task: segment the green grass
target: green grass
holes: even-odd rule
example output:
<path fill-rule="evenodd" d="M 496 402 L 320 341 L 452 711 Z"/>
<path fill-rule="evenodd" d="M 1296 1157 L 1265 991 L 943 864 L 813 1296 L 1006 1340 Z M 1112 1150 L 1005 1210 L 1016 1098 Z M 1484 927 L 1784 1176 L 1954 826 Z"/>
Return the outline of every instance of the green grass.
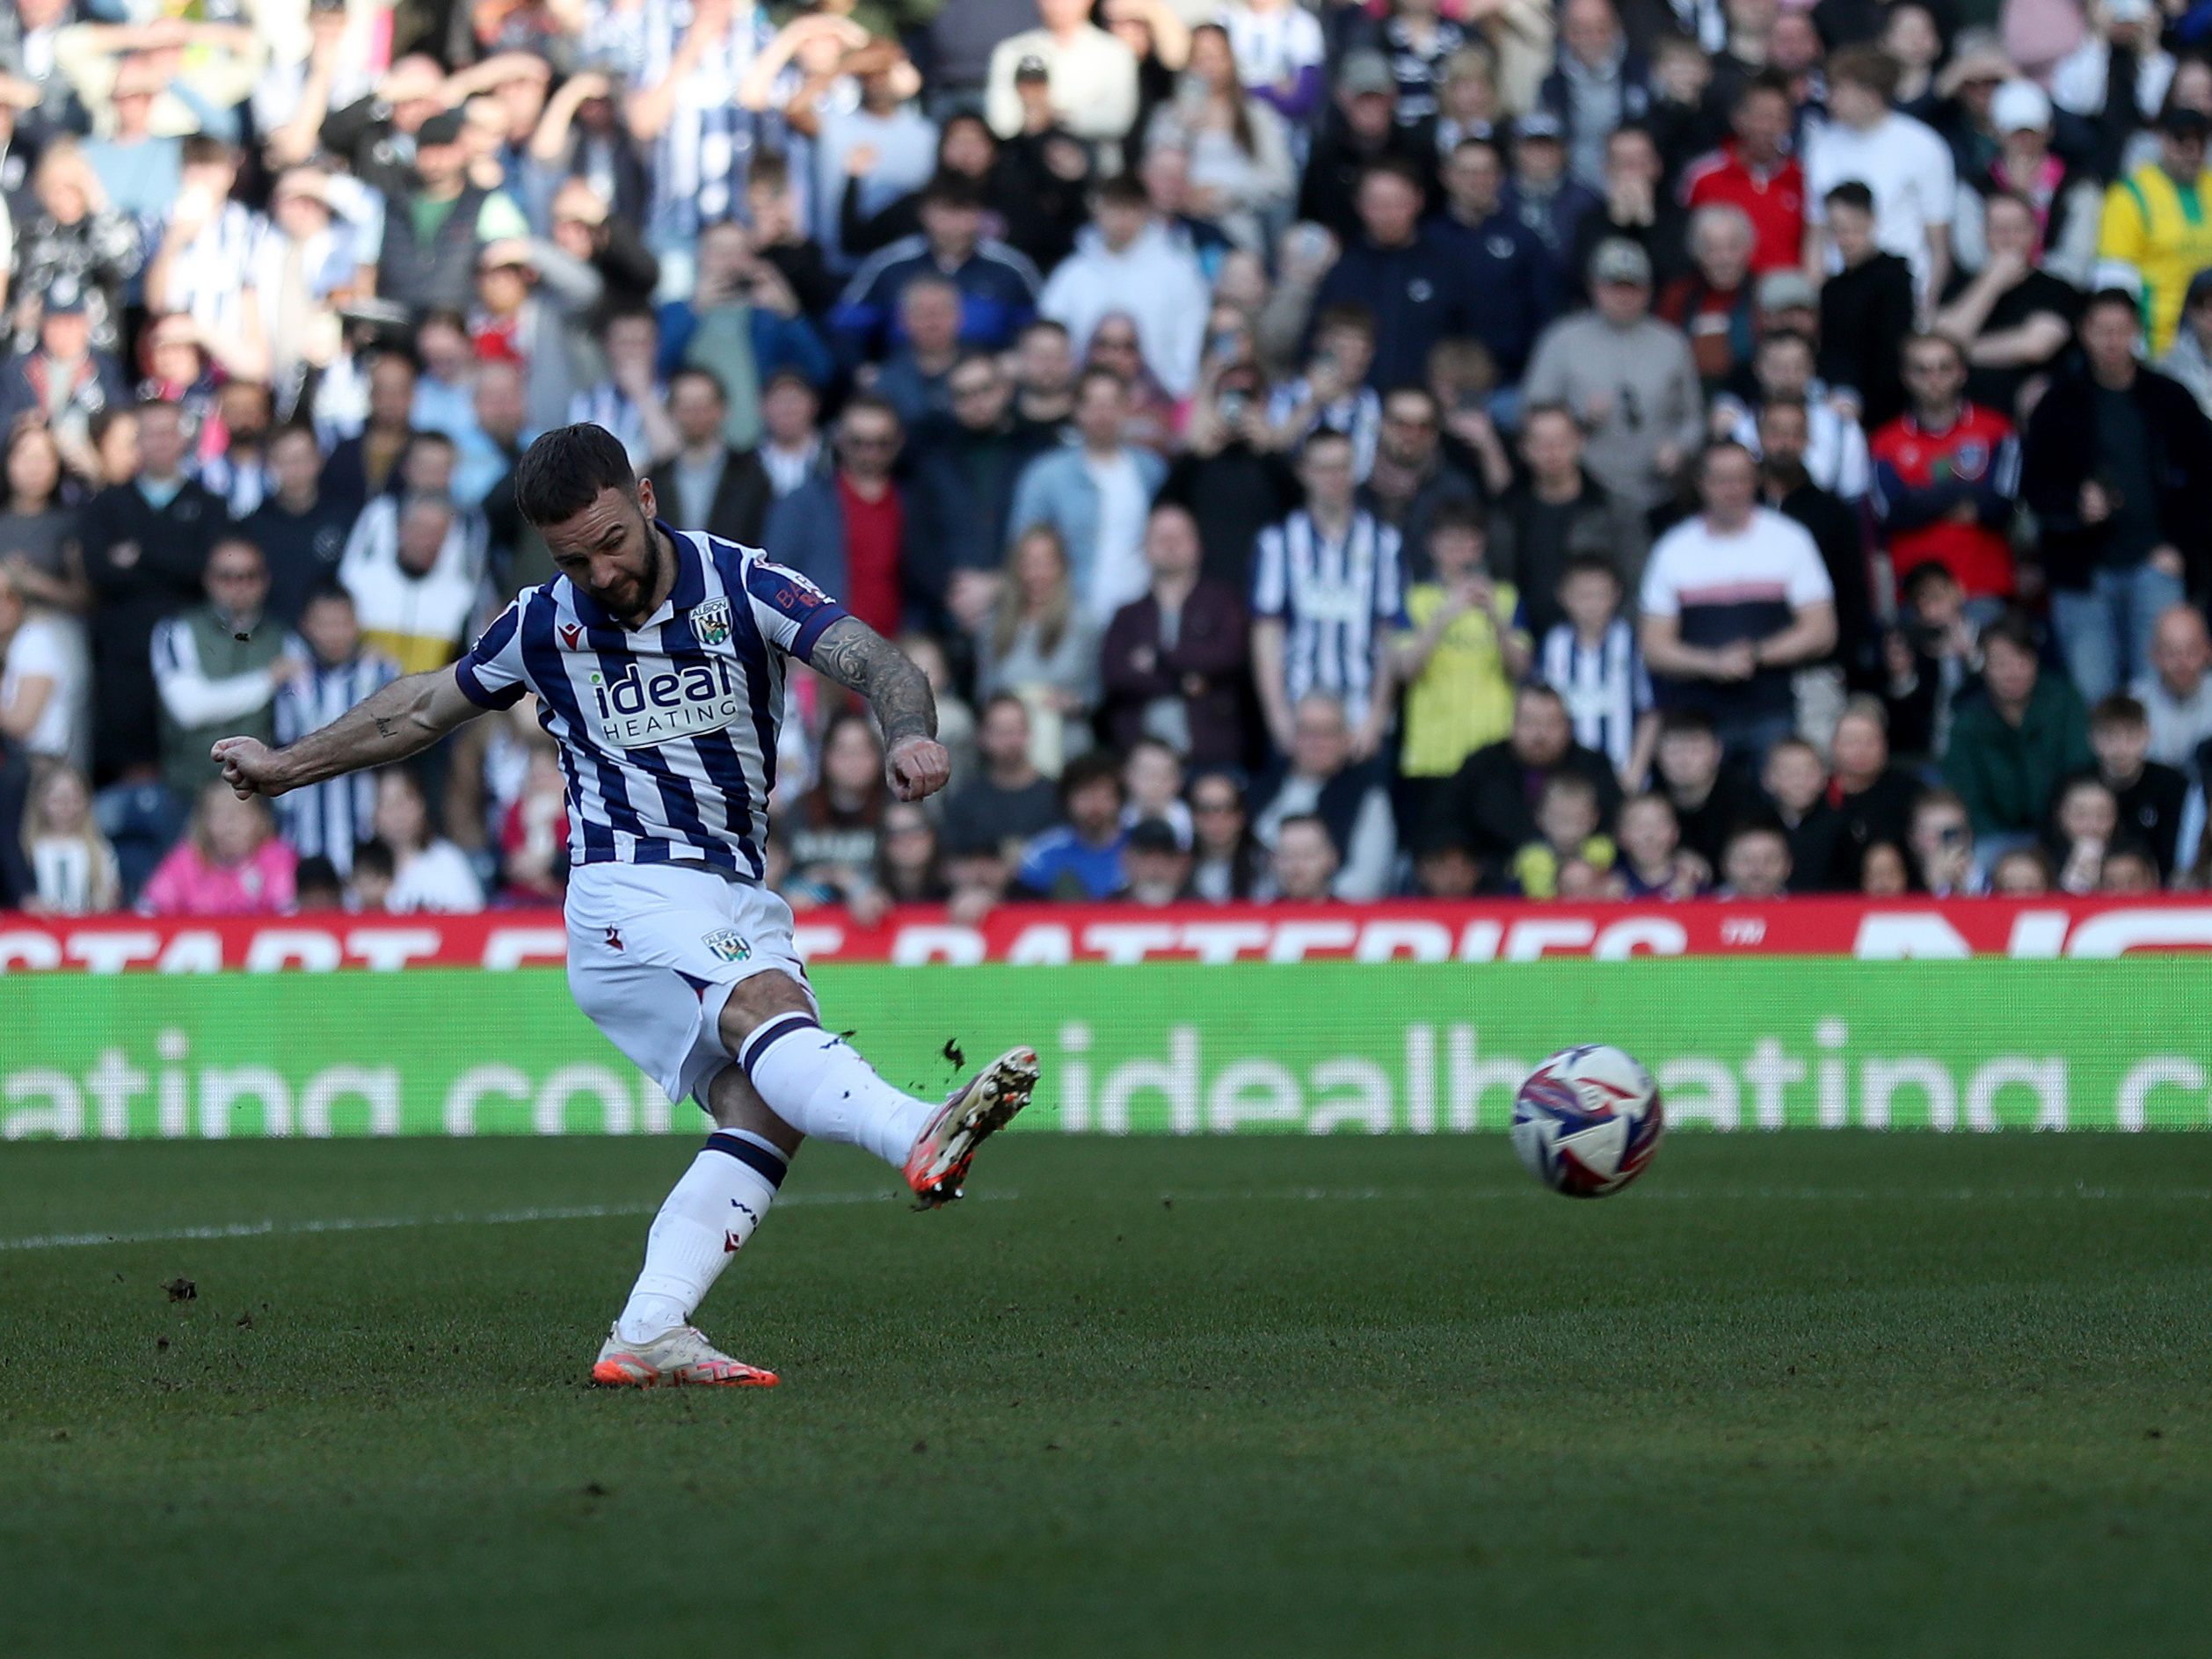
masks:
<path fill-rule="evenodd" d="M 700 1315 L 709 1333 L 785 1378 L 776 1391 L 594 1392 L 582 1379 L 689 1140 L 14 1146 L 0 1153 L 0 1240 L 273 1222 L 259 1235 L 0 1250 L 0 1653 L 614 1654 L 1866 1653 L 1937 1655 L 2204 1652 L 2212 1524 L 2212 1137 L 1805 1135 L 1678 1138 L 1640 1188 L 1596 1205 L 1560 1201 L 1524 1181 L 1503 1139 L 1119 1142 L 1015 1137 L 989 1149 L 969 1204 L 923 1217 L 891 1202 L 884 1171 L 837 1148 L 810 1148 L 777 1211 Z M 630 1212 L 485 1224 L 493 1213 L 587 1207 Z M 317 1233 L 300 1222 L 436 1220 Z"/>

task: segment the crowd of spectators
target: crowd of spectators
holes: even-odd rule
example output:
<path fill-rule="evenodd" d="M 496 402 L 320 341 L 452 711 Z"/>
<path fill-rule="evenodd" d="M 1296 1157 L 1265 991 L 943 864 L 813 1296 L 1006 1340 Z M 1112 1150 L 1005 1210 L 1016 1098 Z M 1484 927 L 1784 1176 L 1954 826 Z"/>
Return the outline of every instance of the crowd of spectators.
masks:
<path fill-rule="evenodd" d="M 617 434 L 674 524 L 766 547 L 908 649 L 936 683 L 954 786 L 923 806 L 889 798 L 874 727 L 828 683 L 794 674 L 779 762 L 772 876 L 797 906 L 942 902 L 971 917 L 1010 897 L 1168 903 L 1502 894 L 1574 899 L 2138 891 L 2209 885 L 2204 785 L 2212 739 L 2212 17 L 2188 0 L 850 0 L 780 11 L 739 0 L 18 0 L 0 19 L 0 902 L 49 913 L 443 909 L 558 902 L 567 862 L 563 772 L 527 701 L 389 772 L 243 803 L 213 782 L 211 738 L 296 738 L 399 674 L 440 667 L 551 563 L 515 506 L 512 469 L 535 433 L 587 419 Z"/>

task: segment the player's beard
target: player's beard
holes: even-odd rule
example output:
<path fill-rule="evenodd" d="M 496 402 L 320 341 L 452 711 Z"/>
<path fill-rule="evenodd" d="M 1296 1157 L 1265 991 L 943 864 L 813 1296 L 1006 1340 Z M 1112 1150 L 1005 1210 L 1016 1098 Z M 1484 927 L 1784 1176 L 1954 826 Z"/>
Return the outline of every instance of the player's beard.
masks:
<path fill-rule="evenodd" d="M 641 577 L 626 578 L 618 586 L 592 593 L 593 599 L 611 615 L 620 618 L 635 617 L 644 611 L 648 597 L 659 587 L 668 552 L 651 521 L 646 520 L 641 510 L 634 508 L 647 550 L 644 573 Z"/>

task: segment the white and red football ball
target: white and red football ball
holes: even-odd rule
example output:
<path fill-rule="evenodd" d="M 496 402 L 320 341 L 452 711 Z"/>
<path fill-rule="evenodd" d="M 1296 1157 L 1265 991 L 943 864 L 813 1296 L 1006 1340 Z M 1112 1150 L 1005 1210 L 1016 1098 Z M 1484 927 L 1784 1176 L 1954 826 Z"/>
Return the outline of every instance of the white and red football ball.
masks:
<path fill-rule="evenodd" d="M 1649 1165 L 1664 1131 L 1663 1107 L 1655 1081 L 1641 1064 L 1618 1047 L 1588 1044 L 1562 1051 L 1546 1059 L 1522 1085 L 1515 1096 L 1511 1135 L 1517 1152 L 1532 1174 L 1553 1190 L 1578 1198 L 1605 1196 L 1627 1185 Z"/>

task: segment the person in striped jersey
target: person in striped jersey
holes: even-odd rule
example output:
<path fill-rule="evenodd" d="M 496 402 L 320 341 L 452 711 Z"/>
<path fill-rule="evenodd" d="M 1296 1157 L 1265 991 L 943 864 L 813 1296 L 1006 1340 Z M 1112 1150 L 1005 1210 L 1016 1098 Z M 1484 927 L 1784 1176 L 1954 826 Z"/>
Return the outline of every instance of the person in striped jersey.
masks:
<path fill-rule="evenodd" d="M 313 655 L 308 667 L 279 688 L 273 708 L 275 737 L 280 745 L 290 744 L 330 724 L 396 679 L 400 670 L 387 656 L 364 646 L 353 600 L 346 590 L 334 583 L 314 589 L 302 609 L 298 629 Z M 372 835 L 376 786 L 370 773 L 358 772 L 290 792 L 277 801 L 276 812 L 284 838 L 302 858 L 327 857 L 338 877 L 350 876 L 355 846 Z"/>
<path fill-rule="evenodd" d="M 784 902 L 763 884 L 786 664 L 795 659 L 866 698 L 884 732 L 886 781 L 899 800 L 918 800 L 943 788 L 950 773 L 928 678 L 910 659 L 802 576 L 753 549 L 660 522 L 651 483 L 637 480 L 620 440 L 602 427 L 578 424 L 542 435 L 517 464 L 515 498 L 560 573 L 516 599 L 456 664 L 396 680 L 334 722 L 280 749 L 240 737 L 215 743 L 211 755 L 239 796 L 276 796 L 413 755 L 467 720 L 535 693 L 541 723 L 560 746 L 571 829 L 566 907 L 570 987 L 585 1013 L 673 1099 L 695 1094 L 717 1126 L 653 1222 L 643 1270 L 592 1372 L 602 1385 L 774 1385 L 775 1375 L 720 1353 L 688 1320 L 728 1260 L 752 1235 L 806 1134 L 862 1146 L 898 1167 L 924 1209 L 958 1198 L 976 1146 L 1026 1105 L 1039 1073 L 1033 1049 L 1013 1048 L 938 1104 L 894 1090 L 841 1038 L 822 1030 Z"/>

